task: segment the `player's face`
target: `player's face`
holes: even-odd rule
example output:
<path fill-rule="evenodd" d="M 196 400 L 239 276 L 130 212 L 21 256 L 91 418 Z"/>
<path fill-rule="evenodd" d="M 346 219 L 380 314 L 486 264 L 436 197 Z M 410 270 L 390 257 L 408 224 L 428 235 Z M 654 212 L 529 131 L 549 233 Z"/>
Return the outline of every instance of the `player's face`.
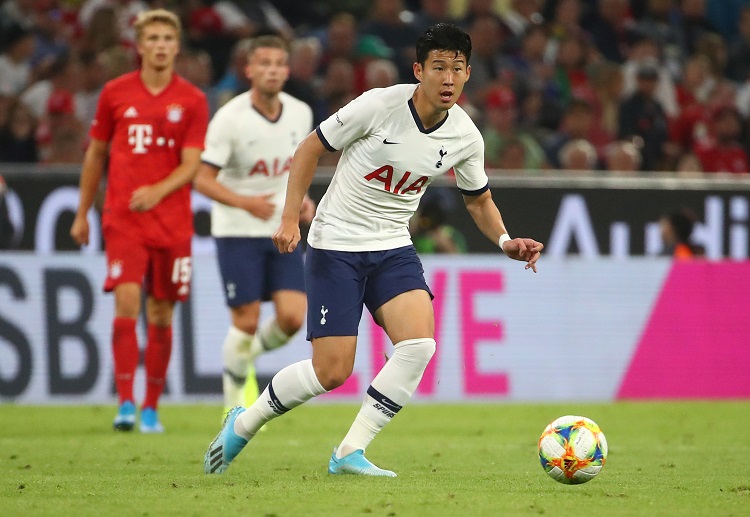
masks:
<path fill-rule="evenodd" d="M 414 63 L 414 74 L 421 84 L 421 88 L 430 104 L 439 110 L 446 111 L 456 103 L 462 92 L 464 86 L 470 75 L 471 67 L 467 64 L 465 55 L 453 51 L 431 50 L 423 66 L 419 63 Z"/>
<path fill-rule="evenodd" d="M 170 25 L 159 22 L 154 22 L 144 27 L 137 45 L 137 50 L 142 59 L 142 66 L 161 71 L 172 67 L 179 50 L 179 43 L 177 30 Z"/>
<path fill-rule="evenodd" d="M 249 58 L 246 70 L 246 76 L 251 82 L 253 89 L 265 94 L 275 94 L 281 91 L 289 75 L 288 54 L 285 50 L 277 48 L 265 47 L 261 47 L 256 49 Z"/>

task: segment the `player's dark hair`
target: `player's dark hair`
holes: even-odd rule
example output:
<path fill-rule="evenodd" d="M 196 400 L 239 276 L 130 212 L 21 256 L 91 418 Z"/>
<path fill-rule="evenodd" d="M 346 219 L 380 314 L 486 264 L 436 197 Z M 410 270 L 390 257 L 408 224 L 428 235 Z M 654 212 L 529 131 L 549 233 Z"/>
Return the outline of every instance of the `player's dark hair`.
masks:
<path fill-rule="evenodd" d="M 445 51 L 453 51 L 457 54 L 464 54 L 468 65 L 471 56 L 472 48 L 471 40 L 468 34 L 456 25 L 448 23 L 438 23 L 431 26 L 424 31 L 419 38 L 416 45 L 416 52 L 417 62 L 424 66 L 430 51 L 434 50 Z"/>

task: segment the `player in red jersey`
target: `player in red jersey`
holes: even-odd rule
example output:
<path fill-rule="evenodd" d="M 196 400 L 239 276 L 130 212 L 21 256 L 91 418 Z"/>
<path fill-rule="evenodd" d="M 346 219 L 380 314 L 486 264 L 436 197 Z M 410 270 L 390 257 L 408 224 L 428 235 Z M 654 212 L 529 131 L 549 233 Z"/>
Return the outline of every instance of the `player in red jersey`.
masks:
<path fill-rule="evenodd" d="M 188 297 L 191 274 L 191 240 L 193 232 L 190 186 L 199 164 L 208 120 L 208 106 L 204 94 L 196 87 L 174 73 L 174 60 L 179 51 L 181 27 L 178 17 L 163 8 L 140 13 L 135 22 L 137 49 L 142 62 L 140 70 L 119 77 L 107 83 L 102 91 L 90 132 L 91 140 L 84 159 L 80 184 L 80 202 L 70 233 L 78 244 L 87 244 L 89 237 L 87 214 L 92 205 L 108 157 L 108 178 L 102 223 L 108 267 L 104 290 L 116 294 L 112 341 L 116 385 L 119 397 L 119 410 L 113 424 L 116 430 L 131 430 L 135 424 L 133 381 L 139 358 L 136 323 L 141 307 L 141 290 L 145 287 L 147 294 L 145 311 L 148 328 L 145 355 L 146 391 L 141 410 L 140 431 L 145 432 L 163 432 L 157 411 L 159 397 L 163 390 L 172 344 L 171 322 L 176 301 L 183 301 Z"/>

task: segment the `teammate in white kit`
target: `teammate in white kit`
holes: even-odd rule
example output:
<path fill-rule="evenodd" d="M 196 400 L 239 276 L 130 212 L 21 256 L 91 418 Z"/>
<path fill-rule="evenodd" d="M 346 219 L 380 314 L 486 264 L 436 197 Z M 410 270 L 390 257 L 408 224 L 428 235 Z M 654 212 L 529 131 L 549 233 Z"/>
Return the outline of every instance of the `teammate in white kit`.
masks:
<path fill-rule="evenodd" d="M 226 302 L 231 311 L 231 324 L 223 344 L 223 387 L 226 412 L 234 406 L 250 404 L 257 398 L 258 391 L 253 360 L 263 352 L 282 346 L 301 328 L 306 309 L 301 251 L 281 255 L 270 238 L 280 223 L 292 156 L 301 139 L 312 130 L 312 111 L 308 105 L 281 91 L 289 74 L 287 44 L 279 36 L 256 37 L 250 44 L 246 73 L 252 84 L 250 91 L 237 96 L 220 108 L 209 124 L 201 165 L 195 180 L 195 188 L 214 200 L 211 215 L 211 231 L 215 239 Z M 261 301 L 273 300 L 276 313 L 258 328 Z M 314 214 L 314 204 L 307 196 L 301 206 L 300 218 L 309 222 Z"/>
<path fill-rule="evenodd" d="M 368 91 L 326 120 L 302 142 L 294 155 L 281 225 L 272 238 L 281 252 L 293 253 L 300 240 L 299 211 L 319 158 L 327 151 L 344 149 L 333 179 L 321 202 L 309 233 L 305 270 L 308 304 L 307 332 L 313 348 L 312 359 L 295 363 L 278 372 L 253 406 L 233 409 L 203 458 L 206 473 L 222 473 L 265 422 L 344 383 L 353 370 L 358 326 L 364 303 L 394 344 L 393 354 L 368 388 L 363 404 L 350 430 L 329 460 L 329 473 L 394 477 L 395 473 L 375 466 L 364 457 L 365 448 L 412 396 L 435 349 L 433 307 L 420 262 L 409 237 L 408 222 L 427 186 L 435 177 L 453 168 L 467 208 L 479 229 L 511 258 L 526 262 L 525 268 L 535 270 L 543 245 L 529 238 L 510 238 L 488 188 L 488 181 L 483 164 L 483 143 L 477 127 L 456 103 L 470 74 L 471 41 L 466 33 L 452 24 L 438 24 L 426 29 L 417 42 L 414 73 L 419 85 L 401 85 Z"/>

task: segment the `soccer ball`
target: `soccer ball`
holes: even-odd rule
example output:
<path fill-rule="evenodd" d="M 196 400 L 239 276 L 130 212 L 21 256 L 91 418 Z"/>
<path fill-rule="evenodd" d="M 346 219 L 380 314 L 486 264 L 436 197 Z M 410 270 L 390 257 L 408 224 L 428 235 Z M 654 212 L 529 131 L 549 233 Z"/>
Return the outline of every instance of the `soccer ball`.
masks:
<path fill-rule="evenodd" d="M 605 437 L 598 425 L 587 417 L 567 415 L 556 419 L 546 427 L 539 440 L 538 449 L 541 465 L 550 477 L 563 484 L 580 484 L 591 480 L 597 475 L 605 464 L 608 452 L 608 445 Z"/>

